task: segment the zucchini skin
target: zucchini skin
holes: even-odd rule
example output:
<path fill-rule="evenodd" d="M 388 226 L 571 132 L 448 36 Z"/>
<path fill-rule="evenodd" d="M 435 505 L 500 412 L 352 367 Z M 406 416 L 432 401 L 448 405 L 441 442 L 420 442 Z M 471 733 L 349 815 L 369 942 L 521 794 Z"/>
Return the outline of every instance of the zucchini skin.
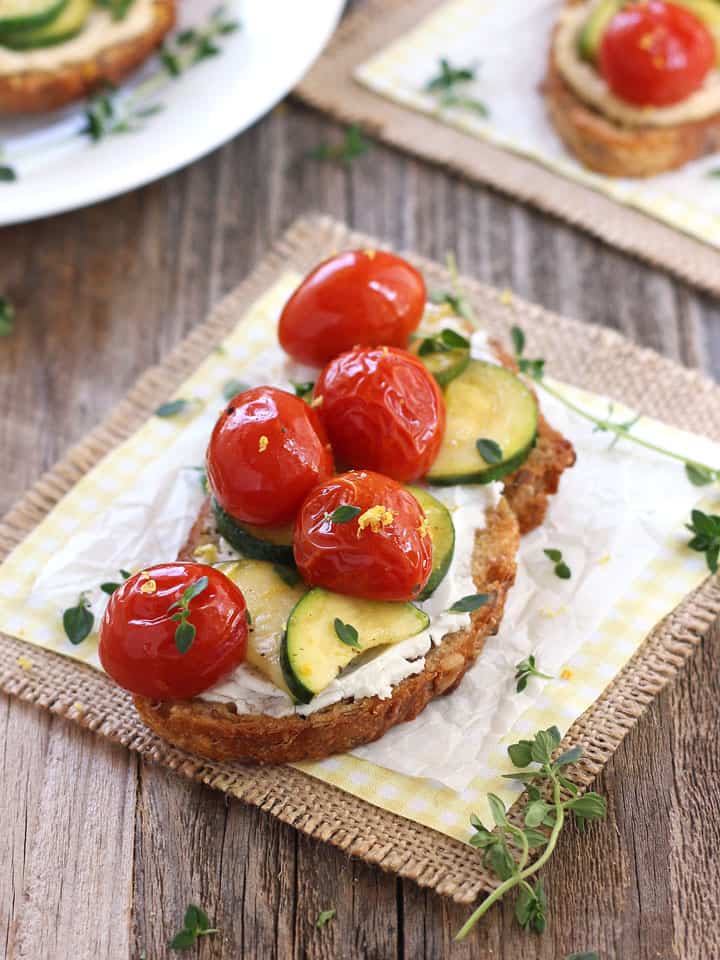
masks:
<path fill-rule="evenodd" d="M 287 545 L 274 544 L 263 540 L 251 534 L 237 521 L 226 512 L 213 497 L 212 507 L 217 529 L 221 536 L 235 549 L 247 558 L 285 565 L 294 566 L 293 546 Z"/>
<path fill-rule="evenodd" d="M 537 431 L 530 444 L 524 449 L 508 460 L 504 462 L 470 474 L 448 475 L 434 476 L 428 475 L 425 480 L 430 484 L 436 486 L 450 486 L 462 484 L 487 484 L 502 479 L 519 468 L 527 459 L 537 443 L 538 436 Z"/>
<path fill-rule="evenodd" d="M 4 18 L 0 18 L 0 44 L 4 42 L 5 35 L 29 29 L 41 28 L 52 22 L 66 7 L 68 0 L 56 0 L 43 10 L 34 14 Z"/>
<path fill-rule="evenodd" d="M 433 548 L 433 562 L 431 574 L 423 590 L 416 600 L 421 602 L 429 598 L 435 591 L 447 574 L 454 555 L 456 533 L 451 514 L 445 505 L 425 489 L 409 485 L 406 489 L 417 499 L 430 523 L 430 532 Z M 438 543 L 436 538 L 432 536 L 432 523 L 431 518 L 428 514 L 428 508 L 434 511 L 445 523 L 447 538 L 448 543 Z"/>
<path fill-rule="evenodd" d="M 289 660 L 287 640 L 287 630 L 285 630 L 282 640 L 280 654 L 280 662 L 286 684 L 295 702 L 299 704 L 308 704 L 314 699 L 315 694 L 302 684 L 293 669 Z"/>

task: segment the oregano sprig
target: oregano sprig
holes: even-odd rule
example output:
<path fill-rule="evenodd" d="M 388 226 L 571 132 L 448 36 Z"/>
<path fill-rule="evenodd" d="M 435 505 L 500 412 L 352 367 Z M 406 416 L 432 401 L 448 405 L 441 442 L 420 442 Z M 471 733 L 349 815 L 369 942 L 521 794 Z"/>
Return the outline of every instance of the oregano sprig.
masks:
<path fill-rule="evenodd" d="M 526 689 L 528 682 L 531 677 L 535 677 L 549 680 L 554 678 L 550 675 L 541 672 L 537 667 L 535 656 L 531 654 L 525 659 L 516 664 L 515 670 L 516 692 L 521 693 Z"/>
<path fill-rule="evenodd" d="M 70 607 L 63 612 L 62 620 L 64 631 L 70 643 L 77 646 L 90 635 L 94 625 L 94 616 L 85 593 L 81 593 L 75 606 Z"/>
<path fill-rule="evenodd" d="M 438 334 L 424 337 L 418 349 L 418 355 L 422 357 L 434 354 L 450 352 L 454 350 L 470 350 L 470 341 L 465 337 L 450 328 L 445 328 Z"/>
<path fill-rule="evenodd" d="M 371 148 L 371 143 L 364 136 L 359 126 L 353 125 L 346 128 L 342 142 L 338 144 L 322 143 L 308 153 L 309 158 L 319 161 L 337 163 L 349 168 L 356 159 L 366 154 Z"/>
<path fill-rule="evenodd" d="M 344 524 L 350 522 L 358 516 L 361 512 L 361 508 L 354 505 L 345 504 L 336 508 L 332 513 L 326 512 L 323 518 L 328 522 L 334 524 Z"/>
<path fill-rule="evenodd" d="M 481 101 L 467 94 L 468 85 L 476 80 L 478 65 L 472 64 L 462 67 L 454 67 L 447 58 L 441 58 L 438 63 L 438 72 L 425 85 L 425 92 L 436 95 L 440 109 L 456 107 L 471 110 L 486 118 L 489 113 L 487 106 Z"/>
<path fill-rule="evenodd" d="M 502 801 L 495 794 L 488 794 L 488 800 L 495 826 L 492 831 L 488 830 L 477 817 L 470 817 L 475 833 L 469 843 L 483 851 L 484 864 L 497 875 L 501 882 L 473 913 L 454 938 L 461 941 L 490 907 L 513 889 L 518 889 L 514 915 L 522 928 L 541 933 L 546 927 L 547 901 L 541 879 L 535 877 L 552 855 L 568 815 L 573 816 L 582 829 L 589 821 L 604 818 L 606 811 L 605 799 L 593 791 L 580 796 L 578 788 L 565 774 L 565 768 L 581 759 L 582 751 L 577 745 L 553 760 L 553 755 L 562 740 L 558 728 L 553 726 L 537 732 L 532 740 L 520 740 L 508 748 L 509 758 L 518 771 L 506 776 L 526 784 L 527 800 L 520 812 L 522 827 L 510 820 Z M 530 851 L 543 849 L 534 862 L 530 862 Z"/>
<path fill-rule="evenodd" d="M 683 463 L 689 480 L 698 486 L 720 481 L 720 468 L 710 466 L 697 461 L 689 460 L 684 456 L 639 437 L 630 431 L 643 417 L 639 414 L 626 421 L 617 422 L 612 419 L 613 409 L 612 403 L 605 418 L 596 417 L 568 399 L 563 393 L 552 386 L 544 379 L 545 365 L 544 359 L 529 359 L 524 356 L 525 344 L 525 335 L 519 327 L 513 326 L 511 334 L 517 364 L 520 370 L 530 376 L 538 386 L 561 402 L 565 406 L 580 417 L 594 424 L 595 432 L 609 432 L 615 435 L 613 445 L 623 438 L 652 451 Z"/>
<path fill-rule="evenodd" d="M 568 564 L 564 561 L 562 552 L 554 548 L 546 548 L 543 552 L 554 565 L 554 570 L 555 574 L 558 578 L 566 580 L 572 578 L 572 572 Z"/>
<path fill-rule="evenodd" d="M 218 928 L 212 928 L 208 917 L 203 909 L 191 903 L 186 909 L 183 922 L 183 926 L 168 945 L 171 950 L 186 951 L 195 945 L 199 937 L 211 935 L 220 932 Z"/>
<path fill-rule="evenodd" d="M 100 584 L 101 591 L 111 596 L 121 585 L 121 582 L 117 581 L 107 581 Z M 122 569 L 118 570 L 123 582 L 130 578 L 131 574 L 130 572 Z"/>
<path fill-rule="evenodd" d="M 190 603 L 208 587 L 208 576 L 202 576 L 191 584 L 184 590 L 179 599 L 168 608 L 172 620 L 177 622 L 175 634 L 175 644 L 179 653 L 184 654 L 189 650 L 196 636 L 196 627 L 190 620 Z"/>
<path fill-rule="evenodd" d="M 340 618 L 336 617 L 334 621 L 334 630 L 339 640 L 344 644 L 353 648 L 358 649 L 362 648 L 359 642 L 359 634 L 357 629 L 353 625 L 343 622 Z"/>
<path fill-rule="evenodd" d="M 687 545 L 691 549 L 703 553 L 705 556 L 708 568 L 713 573 L 717 573 L 720 553 L 720 515 L 709 515 L 695 508 L 691 514 L 691 523 L 685 526 L 694 535 Z"/>

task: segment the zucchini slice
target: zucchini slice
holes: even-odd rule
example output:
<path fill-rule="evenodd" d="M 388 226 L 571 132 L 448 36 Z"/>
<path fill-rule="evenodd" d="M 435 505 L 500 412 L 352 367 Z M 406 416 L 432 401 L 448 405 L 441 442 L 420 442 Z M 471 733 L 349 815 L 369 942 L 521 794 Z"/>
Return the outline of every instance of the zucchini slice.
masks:
<path fill-rule="evenodd" d="M 39 28 L 56 18 L 66 5 L 67 0 L 0 0 L 0 37 L 7 32 L 29 28 Z"/>
<path fill-rule="evenodd" d="M 525 461 L 536 441 L 538 422 L 538 407 L 534 395 L 521 379 L 506 368 L 483 361 L 472 360 L 465 371 L 449 384 L 445 392 L 447 418 L 445 435 L 438 455 L 426 479 L 433 485 L 451 485 L 462 483 L 487 483 L 500 479 L 515 470 Z M 477 442 L 482 439 L 493 441 L 500 449 L 500 458 L 495 462 L 488 462 L 478 450 Z"/>
<path fill-rule="evenodd" d="M 293 550 L 293 524 L 288 524 L 278 527 L 260 527 L 241 523 L 228 515 L 213 497 L 212 506 L 218 532 L 232 547 L 248 558 L 288 565 L 294 565 Z"/>
<path fill-rule="evenodd" d="M 281 647 L 286 624 L 291 612 L 307 588 L 301 581 L 295 586 L 290 586 L 278 573 L 272 564 L 253 560 L 243 560 L 221 564 L 217 567 L 242 590 L 250 617 L 248 640 L 247 661 L 276 686 L 292 695 L 285 682 L 281 661 Z"/>
<path fill-rule="evenodd" d="M 334 680 L 343 668 L 364 652 L 373 648 L 402 641 L 425 630 L 429 624 L 429 616 L 410 603 L 390 603 L 343 596 L 320 588 L 314 588 L 301 598 L 290 615 L 282 645 L 281 663 L 287 686 L 299 703 L 308 703 Z M 350 645 L 340 639 L 335 627 L 336 619 L 358 631 L 356 645 Z"/>
<path fill-rule="evenodd" d="M 470 343 L 465 346 L 458 345 L 450 346 L 444 342 L 441 333 L 438 337 L 416 338 L 410 343 L 409 350 L 418 357 L 440 386 L 446 386 L 466 369 L 470 361 Z M 458 337 L 458 342 L 465 338 Z"/>
<path fill-rule="evenodd" d="M 30 27 L 26 29 L 18 29 L 2 35 L 2 43 L 9 48 L 20 51 L 57 45 L 71 39 L 81 32 L 94 6 L 93 0 L 68 0 L 62 7 L 58 15 L 43 25 Z"/>
<path fill-rule="evenodd" d="M 445 505 L 423 488 L 408 485 L 407 489 L 417 500 L 425 513 L 428 524 L 428 529 L 432 542 L 432 571 L 423 591 L 418 598 L 421 602 L 431 596 L 447 574 L 454 554 L 455 540 L 455 530 L 451 514 Z"/>

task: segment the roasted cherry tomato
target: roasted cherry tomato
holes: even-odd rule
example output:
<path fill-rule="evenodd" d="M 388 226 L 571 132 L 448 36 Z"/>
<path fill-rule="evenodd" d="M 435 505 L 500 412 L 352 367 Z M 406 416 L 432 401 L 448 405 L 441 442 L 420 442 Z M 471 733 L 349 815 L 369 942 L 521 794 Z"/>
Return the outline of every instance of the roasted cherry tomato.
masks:
<path fill-rule="evenodd" d="M 280 319 L 279 336 L 281 345 L 296 360 L 314 366 L 321 366 L 340 353 L 358 345 L 385 345 L 406 346 L 410 335 L 419 325 L 426 303 L 426 287 L 421 274 L 402 258 L 380 250 L 345 251 L 322 263 L 307 276 L 287 302 Z"/>
<path fill-rule="evenodd" d="M 429 578 L 432 567 L 432 544 L 423 510 L 417 500 L 397 482 L 378 474 L 365 471 L 353 471 L 334 478 L 314 488 L 303 503 L 296 522 L 294 540 L 294 554 L 298 569 L 307 583 L 343 594 L 384 601 L 410 601 L 418 596 Z M 356 508 L 343 511 L 342 507 Z"/>
<path fill-rule="evenodd" d="M 612 92 L 625 101 L 642 106 L 663 107 L 683 101 L 699 88 L 714 65 L 716 54 L 714 39 L 706 25 L 689 9 L 661 0 L 649 0 L 649 2 L 627 4 L 611 21 L 603 38 L 600 54 L 600 67 Z"/>
<path fill-rule="evenodd" d="M 374 470 L 403 482 L 410 482 L 427 473 L 439 450 L 445 426 L 445 404 L 441 391 L 433 377 L 419 359 L 403 350 L 385 347 L 362 347 L 340 355 L 330 362 L 322 372 L 315 386 L 316 407 L 328 433 L 337 460 L 345 466 Z"/>
<path fill-rule="evenodd" d="M 245 600 L 240 589 L 220 571 L 203 564 L 178 562 L 152 566 L 128 579 L 111 595 L 100 629 L 99 656 L 104 669 L 119 685 L 133 693 L 153 699 L 188 699 L 204 692 L 230 673 L 245 659 L 248 634 Z"/>
<path fill-rule="evenodd" d="M 287 392 L 270 387 L 260 387 L 245 391 L 232 399 L 216 423 L 207 452 L 207 473 L 209 485 L 220 506 L 235 519 L 252 525 L 277 525 L 291 520 L 308 492 L 316 483 L 333 474 L 333 460 L 324 429 L 315 411 L 301 399 Z"/>

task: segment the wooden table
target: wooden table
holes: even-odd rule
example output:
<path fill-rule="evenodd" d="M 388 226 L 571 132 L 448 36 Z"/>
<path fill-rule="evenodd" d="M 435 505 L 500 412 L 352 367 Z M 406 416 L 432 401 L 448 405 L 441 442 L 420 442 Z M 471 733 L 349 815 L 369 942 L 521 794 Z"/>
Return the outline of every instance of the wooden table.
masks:
<path fill-rule="evenodd" d="M 552 909 L 548 932 L 541 938 L 518 932 L 509 905 L 495 910 L 464 945 L 452 946 L 452 937 L 467 911 L 299 835 L 268 816 L 180 778 L 41 710 L 10 699 L 0 699 L 0 949 L 15 960 L 164 957 L 189 901 L 200 903 L 223 931 L 194 954 L 203 958 L 405 958 L 560 958 L 573 951 L 596 949 L 604 960 L 710 959 L 720 956 L 718 849 L 720 845 L 720 633 L 716 630 L 679 679 L 655 704 L 614 756 L 597 786 L 609 799 L 609 820 L 583 837 L 569 828 L 545 876 Z M 348 171 L 305 158 L 309 149 L 340 134 L 339 128 L 299 105 L 282 105 L 244 136 L 186 170 L 136 193 L 85 210 L 0 231 L 0 290 L 11 297 L 18 309 L 16 332 L 0 342 L 0 446 L 3 468 L 0 507 L 4 512 L 35 478 L 114 406 L 139 375 L 199 322 L 212 304 L 239 282 L 298 213 L 321 210 L 395 244 L 440 259 L 453 248 L 464 271 L 562 312 L 611 327 L 688 365 L 720 373 L 720 308 L 710 299 L 554 220 L 378 145 Z M 337 918 L 321 932 L 314 925 L 320 909 L 337 907 Z"/>

